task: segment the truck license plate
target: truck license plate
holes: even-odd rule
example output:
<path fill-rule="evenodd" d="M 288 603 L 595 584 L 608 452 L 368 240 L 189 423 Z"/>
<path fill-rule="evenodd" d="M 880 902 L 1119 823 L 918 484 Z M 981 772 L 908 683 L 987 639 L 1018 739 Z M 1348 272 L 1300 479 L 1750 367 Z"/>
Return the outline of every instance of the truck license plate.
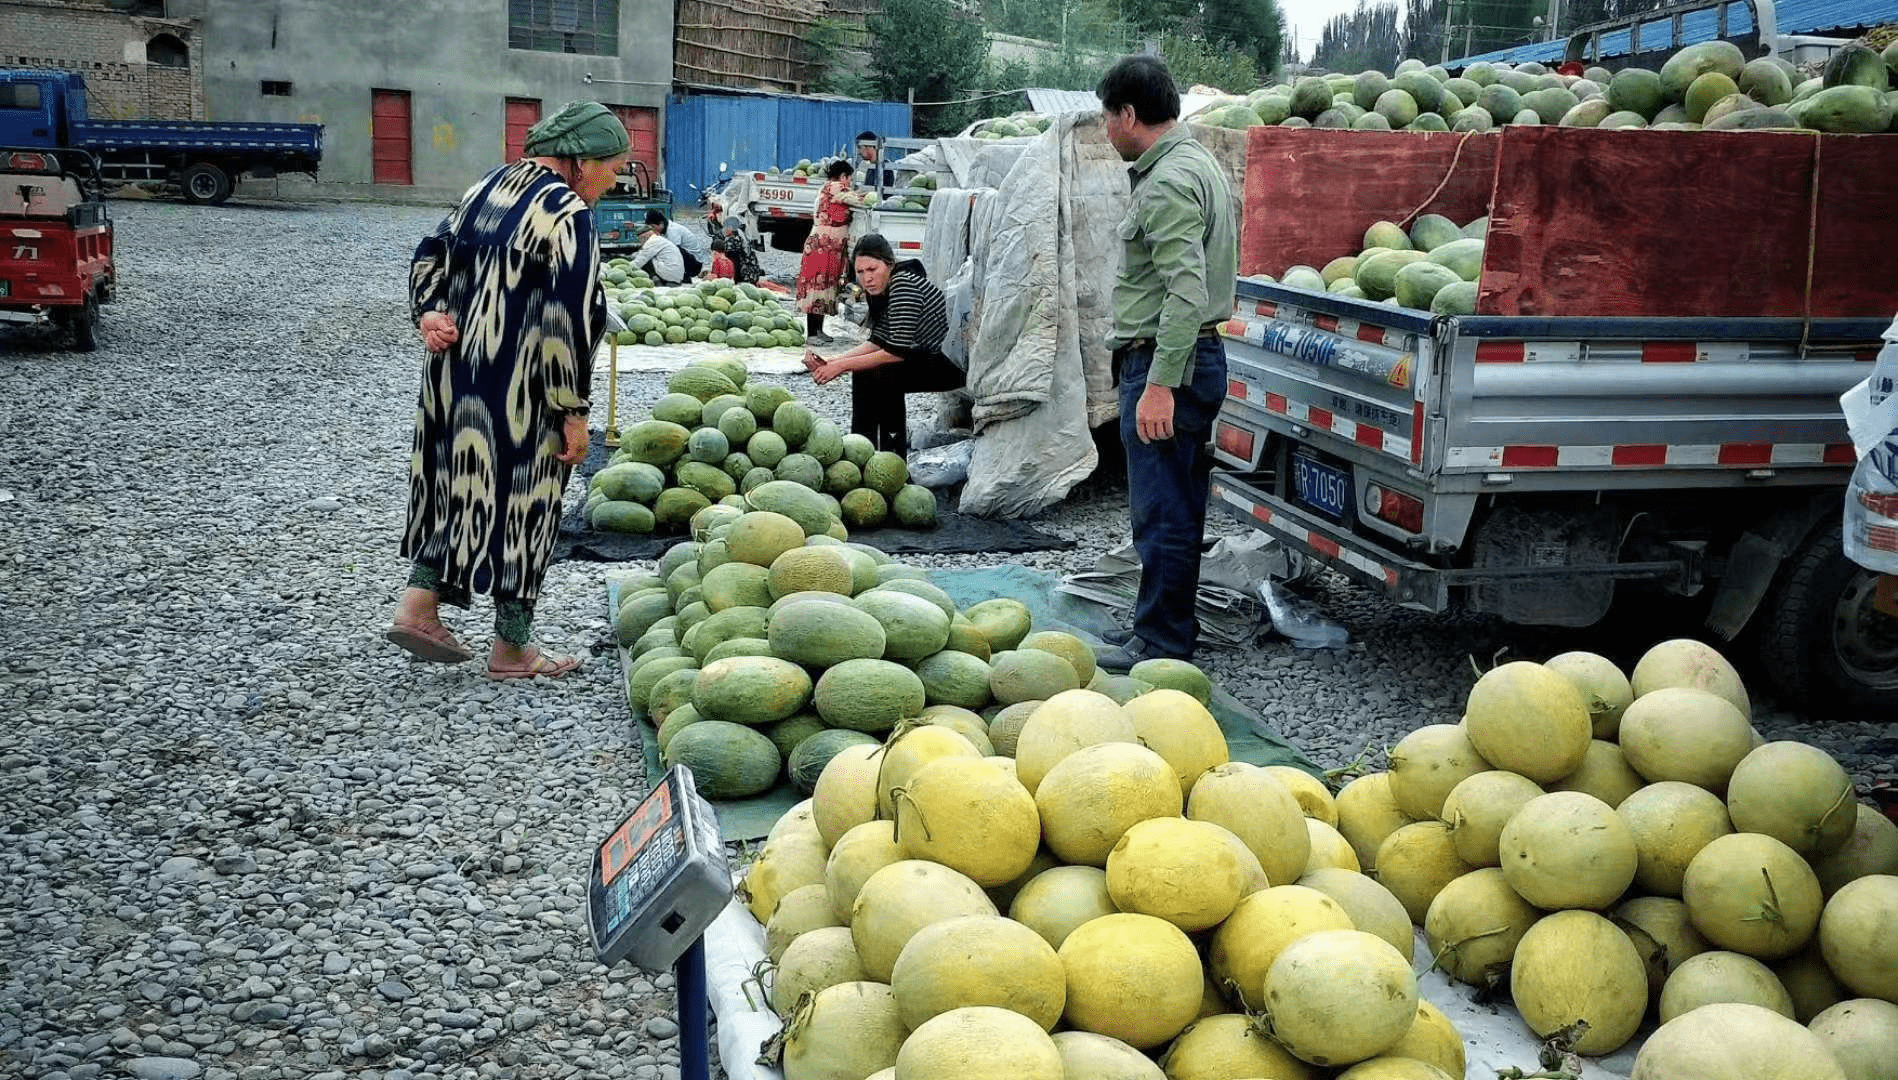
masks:
<path fill-rule="evenodd" d="M 1343 520 L 1350 500 L 1350 481 L 1347 472 L 1301 455 L 1294 455 L 1292 461 L 1295 492 L 1298 501 L 1336 519 Z"/>
<path fill-rule="evenodd" d="M 0 279 L 0 297 L 9 296 L 11 283 L 5 279 Z"/>

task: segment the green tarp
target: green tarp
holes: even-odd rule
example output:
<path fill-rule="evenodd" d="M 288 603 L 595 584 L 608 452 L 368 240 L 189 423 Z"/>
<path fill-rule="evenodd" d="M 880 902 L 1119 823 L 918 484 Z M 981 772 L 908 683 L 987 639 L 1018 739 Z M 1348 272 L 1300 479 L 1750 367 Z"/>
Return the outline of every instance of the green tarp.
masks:
<path fill-rule="evenodd" d="M 1015 564 L 1003 564 L 987 568 L 929 571 L 930 579 L 963 608 L 988 599 L 1010 598 L 1029 606 L 1036 630 L 1063 630 L 1097 643 L 1099 633 L 1115 625 L 1102 609 L 1056 590 L 1056 575 Z M 1218 686 L 1209 707 L 1223 730 L 1232 759 L 1258 765 L 1289 764 L 1318 774 L 1317 768 L 1295 746 L 1270 729 L 1256 713 Z M 761 839 L 782 814 L 805 797 L 786 781 L 760 796 L 746 799 L 714 801 L 722 836 L 728 841 Z M 656 741 L 649 726 L 640 732 L 649 786 L 663 774 Z M 618 583 L 608 582 L 609 615 L 618 609 Z M 623 673 L 630 668 L 630 657 L 624 647 L 617 649 Z"/>

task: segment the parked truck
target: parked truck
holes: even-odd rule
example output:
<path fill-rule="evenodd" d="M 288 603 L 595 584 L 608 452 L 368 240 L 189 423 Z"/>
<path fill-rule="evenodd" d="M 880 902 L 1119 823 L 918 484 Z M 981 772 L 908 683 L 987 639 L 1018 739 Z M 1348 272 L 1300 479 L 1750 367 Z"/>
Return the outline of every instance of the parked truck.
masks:
<path fill-rule="evenodd" d="M 88 114 L 86 83 L 81 75 L 47 70 L 0 70 L 0 144 L 24 147 L 83 149 L 98 160 L 103 178 L 118 182 L 157 182 L 177 187 L 187 203 L 219 204 L 228 199 L 237 180 L 247 177 L 268 178 L 283 173 L 316 173 L 322 156 L 322 125 L 290 123 L 91 119 Z"/>
<path fill-rule="evenodd" d="M 1228 324 L 1229 394 L 1215 427 L 1214 503 L 1403 606 L 1437 613 L 1458 606 L 1524 625 L 1595 625 L 1614 607 L 1693 597 L 1714 636 L 1749 639 L 1781 694 L 1833 719 L 1889 719 L 1898 707 L 1898 620 L 1880 609 L 1876 576 L 1846 560 L 1841 547 L 1842 494 L 1854 463 L 1838 396 L 1867 375 L 1898 300 L 1898 223 L 1855 178 L 1898 171 L 1898 140 L 1827 141 L 1821 172 L 1811 136 L 1674 132 L 1645 139 L 1638 158 L 1611 131 L 1513 128 L 1463 144 L 1453 135 L 1346 133 L 1253 129 L 1241 271 L 1265 275 L 1355 252 L 1357 230 L 1426 206 L 1461 222 L 1491 214 L 1476 315 L 1447 316 L 1243 277 L 1234 321 Z M 1653 198 L 1631 213 L 1633 191 Z"/>
<path fill-rule="evenodd" d="M 819 190 L 825 181 L 820 168 L 812 168 L 809 175 L 797 176 L 796 171 L 750 170 L 739 171 L 714 198 L 725 221 L 743 221 L 746 236 L 758 248 L 767 243 L 781 251 L 800 251 L 811 230 Z M 883 234 L 901 259 L 922 257 L 927 218 L 926 202 L 921 206 L 909 205 L 909 194 L 920 194 L 907 186 L 915 170 L 905 170 L 901 156 L 928 145 L 930 140 L 888 138 L 879 140 L 879 160 L 884 166 L 871 171 L 875 182 L 868 187 L 878 195 L 877 205 L 867 209 L 870 231 Z"/>

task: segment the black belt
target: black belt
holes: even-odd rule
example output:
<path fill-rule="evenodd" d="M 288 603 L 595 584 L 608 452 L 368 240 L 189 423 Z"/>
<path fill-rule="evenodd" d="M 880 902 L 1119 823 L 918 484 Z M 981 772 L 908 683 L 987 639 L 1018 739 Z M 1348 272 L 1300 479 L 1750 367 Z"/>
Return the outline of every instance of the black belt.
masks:
<path fill-rule="evenodd" d="M 1156 339 L 1148 337 L 1130 339 L 1118 351 L 1123 351 L 1136 348 L 1151 348 L 1156 346 Z M 1203 325 L 1198 332 L 1198 338 L 1216 338 L 1221 336 L 1220 331 L 1223 322 L 1214 322 Z"/>

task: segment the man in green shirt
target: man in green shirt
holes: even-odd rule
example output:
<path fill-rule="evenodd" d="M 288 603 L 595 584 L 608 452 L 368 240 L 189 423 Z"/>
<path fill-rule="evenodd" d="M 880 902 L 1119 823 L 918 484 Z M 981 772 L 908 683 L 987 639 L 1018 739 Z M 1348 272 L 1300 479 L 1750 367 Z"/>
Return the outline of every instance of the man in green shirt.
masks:
<path fill-rule="evenodd" d="M 1207 447 L 1227 386 L 1225 354 L 1217 326 L 1232 316 L 1237 261 L 1234 213 L 1225 171 L 1179 122 L 1179 93 L 1164 63 L 1154 56 L 1130 56 L 1114 64 L 1097 87 L 1108 137 L 1122 159 L 1131 162 L 1132 202 L 1119 230 L 1123 259 L 1114 293 L 1113 358 L 1119 381 L 1120 427 L 1127 460 L 1132 530 L 1143 571 L 1131 630 L 1111 635 L 1098 663 L 1107 670 L 1123 671 L 1144 658 L 1192 658 L 1198 635 L 1196 604 L 1211 462 Z"/>

